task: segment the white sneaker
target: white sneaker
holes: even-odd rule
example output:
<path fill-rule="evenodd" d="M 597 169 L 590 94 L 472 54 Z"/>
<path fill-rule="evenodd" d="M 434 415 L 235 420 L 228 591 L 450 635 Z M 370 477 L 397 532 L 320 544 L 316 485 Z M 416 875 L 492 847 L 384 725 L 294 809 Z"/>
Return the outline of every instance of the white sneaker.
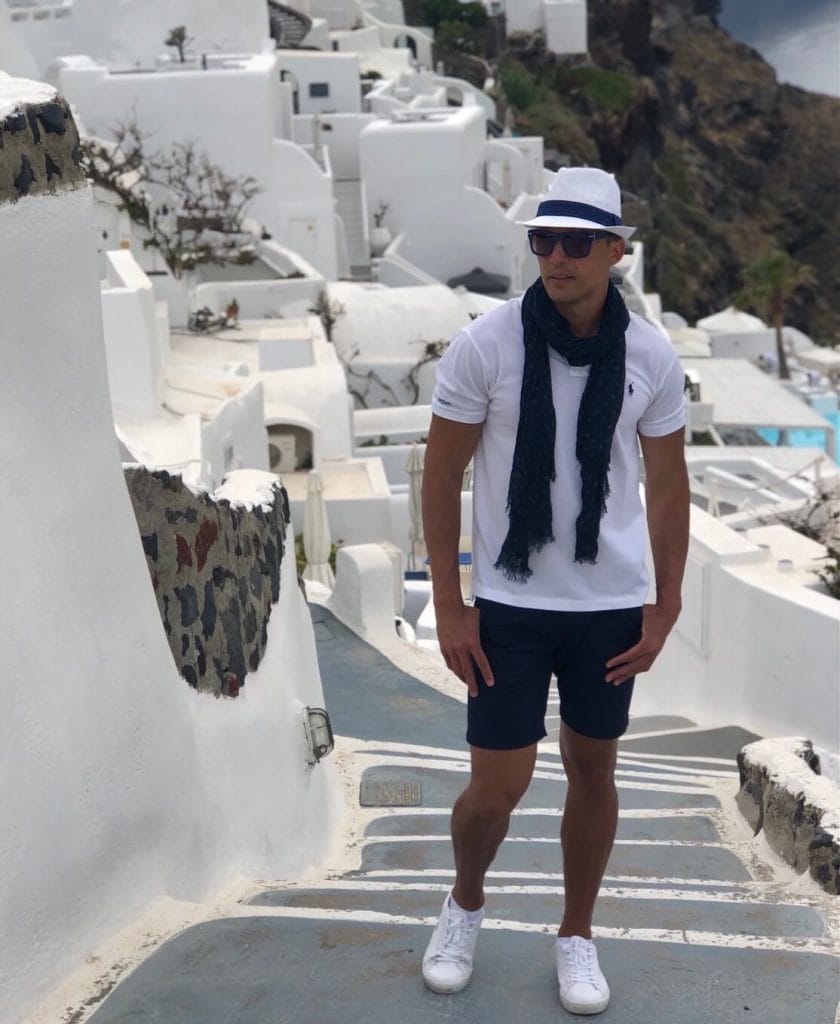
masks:
<path fill-rule="evenodd" d="M 559 938 L 555 946 L 560 1000 L 563 1007 L 569 1012 L 584 1015 L 600 1013 L 607 1008 L 610 998 L 610 991 L 605 978 L 599 967 L 597 953 L 593 942 L 580 936 L 575 936 L 562 941 Z"/>
<path fill-rule="evenodd" d="M 470 981 L 473 969 L 473 958 L 483 914 L 483 909 L 474 917 L 451 903 L 449 894 L 444 901 L 440 917 L 424 955 L 422 967 L 423 979 L 428 988 L 438 993 L 457 993 L 464 989 Z"/>

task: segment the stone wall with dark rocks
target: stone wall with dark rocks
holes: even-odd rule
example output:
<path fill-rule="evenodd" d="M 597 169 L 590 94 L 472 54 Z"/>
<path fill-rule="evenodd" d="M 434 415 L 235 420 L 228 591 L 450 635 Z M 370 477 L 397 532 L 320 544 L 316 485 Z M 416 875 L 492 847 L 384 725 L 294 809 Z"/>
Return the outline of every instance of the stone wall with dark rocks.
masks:
<path fill-rule="evenodd" d="M 837 818 L 838 800 L 833 786 L 820 776 L 820 761 L 809 740 L 758 741 L 745 747 L 738 756 L 741 786 L 736 798 L 737 805 L 756 835 L 763 830 L 769 846 L 800 874 L 806 871 L 829 893 L 840 894 L 840 836 L 829 826 L 829 817 Z M 813 772 L 826 796 L 820 800 L 806 794 L 817 787 L 803 786 L 800 780 Z M 766 746 L 773 742 L 777 748 L 769 755 Z"/>
<path fill-rule="evenodd" d="M 196 689 L 219 696 L 237 697 L 249 673 L 257 669 L 265 649 L 271 606 L 279 597 L 280 571 L 289 519 L 288 497 L 279 482 L 272 485 L 272 503 L 245 508 L 205 493 L 194 494 L 176 475 L 129 465 L 125 475 L 165 631 L 180 674 Z"/>
<path fill-rule="evenodd" d="M 0 119 L 0 202 L 13 201 L 25 196 L 75 187 L 84 181 L 78 130 L 68 104 L 63 97 L 56 95 L 53 100 L 37 103 L 22 103 L 20 107 Z"/>

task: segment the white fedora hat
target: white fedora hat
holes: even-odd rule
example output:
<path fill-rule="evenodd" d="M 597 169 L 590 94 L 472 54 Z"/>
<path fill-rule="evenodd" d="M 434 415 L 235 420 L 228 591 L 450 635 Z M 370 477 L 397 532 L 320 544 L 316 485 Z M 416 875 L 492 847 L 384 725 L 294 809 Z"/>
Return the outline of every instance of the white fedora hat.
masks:
<path fill-rule="evenodd" d="M 635 231 L 635 227 L 623 225 L 621 219 L 621 199 L 619 186 L 614 176 L 598 168 L 582 167 L 572 167 L 558 170 L 545 198 L 540 202 L 535 219 L 525 222 L 517 222 L 526 227 L 558 229 L 559 228 L 605 230 L 627 240 Z"/>

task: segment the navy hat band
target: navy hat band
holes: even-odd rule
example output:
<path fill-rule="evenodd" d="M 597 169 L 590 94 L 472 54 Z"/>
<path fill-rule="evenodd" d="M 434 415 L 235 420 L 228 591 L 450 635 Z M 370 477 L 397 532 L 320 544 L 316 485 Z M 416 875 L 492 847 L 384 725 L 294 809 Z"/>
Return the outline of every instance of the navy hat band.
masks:
<path fill-rule="evenodd" d="M 587 204 L 572 201 L 556 200 L 548 200 L 540 203 L 537 212 L 537 217 L 546 216 L 568 216 L 591 221 L 606 226 L 617 226 L 622 224 L 621 218 L 615 214 Z"/>

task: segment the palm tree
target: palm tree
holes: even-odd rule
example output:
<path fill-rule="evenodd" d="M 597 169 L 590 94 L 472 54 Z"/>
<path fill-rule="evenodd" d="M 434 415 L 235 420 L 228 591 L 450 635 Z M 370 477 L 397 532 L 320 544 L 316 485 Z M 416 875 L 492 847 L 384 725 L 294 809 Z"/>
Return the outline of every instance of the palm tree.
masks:
<path fill-rule="evenodd" d="M 780 379 L 791 379 L 783 344 L 782 332 L 786 304 L 798 289 L 812 281 L 812 268 L 791 258 L 787 252 L 774 250 L 760 257 L 742 269 L 743 287 L 735 297 L 736 303 L 752 306 L 775 328 L 779 375 Z"/>

